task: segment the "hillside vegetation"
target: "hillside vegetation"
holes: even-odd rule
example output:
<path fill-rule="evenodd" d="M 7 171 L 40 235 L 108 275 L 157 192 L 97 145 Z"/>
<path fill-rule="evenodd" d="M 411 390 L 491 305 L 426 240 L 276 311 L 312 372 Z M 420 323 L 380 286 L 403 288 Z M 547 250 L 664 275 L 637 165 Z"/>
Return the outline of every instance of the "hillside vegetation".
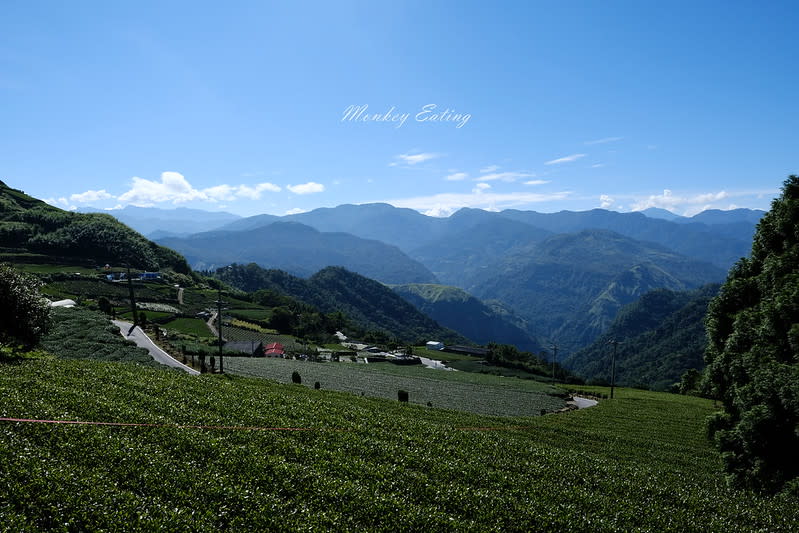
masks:
<path fill-rule="evenodd" d="M 693 291 L 682 292 L 660 289 L 644 294 L 641 299 L 622 308 L 608 330 L 587 347 L 569 356 L 564 362 L 565 366 L 587 379 L 609 383 L 611 378 L 612 340 L 618 341 L 616 360 L 616 382 L 622 385 L 650 387 L 659 390 L 666 390 L 679 381 L 682 374 L 691 368 L 699 370 L 704 368 L 703 356 L 707 343 L 704 322 L 710 300 L 718 293 L 719 284 L 712 284 Z"/>
<path fill-rule="evenodd" d="M 135 268 L 154 271 L 168 269 L 187 275 L 190 270 L 184 258 L 176 252 L 153 243 L 107 214 L 82 214 L 61 210 L 9 187 L 0 180 L 0 260 L 27 262 L 79 261 L 88 264 L 129 264 Z"/>
<path fill-rule="evenodd" d="M 435 339 L 453 343 L 470 341 L 461 335 L 440 325 L 407 302 L 385 285 L 373 280 L 339 267 L 324 268 L 306 280 L 279 270 L 266 270 L 255 264 L 235 265 L 219 269 L 213 274 L 226 283 L 245 291 L 271 290 L 314 306 L 326 313 L 342 312 L 361 333 L 371 331 L 378 335 L 381 330 L 386 338 L 377 340 L 389 341 L 393 337 L 400 341 L 422 344 L 428 340 Z"/>
<path fill-rule="evenodd" d="M 724 272 L 715 266 L 688 258 L 656 244 L 640 242 L 607 230 L 585 230 L 578 233 L 554 235 L 537 244 L 518 249 L 498 260 L 496 264 L 482 272 L 469 282 L 470 292 L 479 298 L 501 300 L 536 326 L 539 335 L 575 346 L 585 346 L 607 329 L 622 306 L 637 300 L 645 293 L 655 289 L 686 290 L 723 279 Z"/>
<path fill-rule="evenodd" d="M 514 345 L 522 350 L 537 353 L 542 351 L 540 344 L 531 335 L 508 320 L 502 315 L 465 291 L 456 287 L 431 284 L 407 284 L 393 287 L 394 292 L 445 327 L 452 329 L 482 345 L 492 342 L 501 342 Z"/>
<path fill-rule="evenodd" d="M 80 361 L 32 360 L 0 367 L 1 416 L 14 418 L 157 424 L 153 427 L 54 425 L 0 421 L 0 460 L 4 481 L 0 486 L 0 524 L 12 531 L 55 529 L 150 531 L 166 529 L 200 531 L 332 530 L 611 531 L 793 531 L 799 526 L 799 507 L 787 497 L 770 498 L 728 488 L 718 468 L 717 456 L 703 436 L 703 420 L 712 410 L 711 402 L 696 398 L 619 390 L 618 399 L 584 411 L 533 418 L 495 418 L 352 396 L 347 394 L 228 376 L 191 376 L 123 364 Z M 299 428 L 293 431 L 266 428 Z"/>

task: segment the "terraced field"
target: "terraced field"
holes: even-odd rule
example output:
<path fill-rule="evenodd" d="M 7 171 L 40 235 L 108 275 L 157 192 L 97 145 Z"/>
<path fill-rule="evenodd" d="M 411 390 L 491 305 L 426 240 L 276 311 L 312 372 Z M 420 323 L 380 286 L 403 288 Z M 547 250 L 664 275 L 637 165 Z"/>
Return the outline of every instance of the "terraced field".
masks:
<path fill-rule="evenodd" d="M 635 391 L 619 391 L 617 399 L 583 411 L 532 418 L 489 417 L 227 375 L 195 377 L 127 364 L 72 360 L 38 359 L 0 364 L 0 418 L 153 424 L 149 426 L 79 425 L 0 421 L 0 523 L 5 531 L 61 530 L 194 531 L 336 530 L 533 531 L 796 531 L 799 526 L 799 505 L 788 497 L 767 497 L 726 487 L 717 456 L 703 436 L 703 422 L 713 405 L 701 399 Z"/>

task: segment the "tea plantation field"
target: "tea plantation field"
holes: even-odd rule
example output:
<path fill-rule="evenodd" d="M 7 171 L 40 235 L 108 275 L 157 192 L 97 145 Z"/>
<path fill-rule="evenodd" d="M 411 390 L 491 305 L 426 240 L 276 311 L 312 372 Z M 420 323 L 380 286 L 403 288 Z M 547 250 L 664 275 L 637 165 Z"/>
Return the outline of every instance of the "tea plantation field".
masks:
<path fill-rule="evenodd" d="M 290 383 L 293 370 L 299 373 L 305 385 L 312 387 L 316 381 L 324 388 L 381 398 L 397 400 L 398 389 L 409 392 L 409 402 L 425 405 L 429 402 L 434 407 L 462 410 L 482 414 L 506 416 L 539 416 L 542 410 L 551 412 L 565 407 L 564 391 L 543 383 L 529 380 L 509 379 L 476 373 L 454 372 L 430 369 L 418 365 L 410 366 L 400 366 L 389 363 L 368 364 L 336 363 L 317 363 L 269 358 L 227 358 L 225 364 L 226 371 L 248 376 L 269 378 L 284 383 Z"/>
<path fill-rule="evenodd" d="M 46 358 L 0 362 L 0 417 L 12 418 L 156 424 L 151 427 L 48 424 L 0 421 L 0 528 L 6 531 L 56 530 L 195 531 L 336 530 L 543 531 L 796 531 L 799 526 L 799 505 L 785 497 L 767 497 L 726 488 L 717 456 L 703 436 L 703 420 L 712 410 L 712 404 L 700 399 L 637 391 L 619 391 L 617 399 L 583 411 L 532 418 L 489 417 L 229 375 L 192 376 L 124 363 Z"/>

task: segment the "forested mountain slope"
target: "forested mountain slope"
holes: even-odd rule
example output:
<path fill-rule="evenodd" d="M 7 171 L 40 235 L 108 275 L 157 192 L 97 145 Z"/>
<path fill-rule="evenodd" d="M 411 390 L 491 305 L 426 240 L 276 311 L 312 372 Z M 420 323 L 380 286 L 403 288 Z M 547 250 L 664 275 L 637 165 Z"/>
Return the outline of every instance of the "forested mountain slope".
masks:
<path fill-rule="evenodd" d="M 465 337 L 440 325 L 383 284 L 340 267 L 326 267 L 306 280 L 279 270 L 264 269 L 255 264 L 234 265 L 216 270 L 216 276 L 233 286 L 246 291 L 269 289 L 315 306 L 326 313 L 341 311 L 363 330 L 381 330 L 403 342 L 414 342 L 435 339 L 447 342 L 470 342 Z"/>
<path fill-rule="evenodd" d="M 636 300 L 652 289 L 686 290 L 723 279 L 724 271 L 712 265 L 687 258 L 658 245 L 639 242 L 610 231 L 586 230 L 578 233 L 555 235 L 538 244 L 518 249 L 502 258 L 466 283 L 467 290 L 478 298 L 500 300 L 534 325 L 538 334 L 557 342 L 580 346 L 586 346 L 608 327 L 621 307 Z"/>
<path fill-rule="evenodd" d="M 188 264 L 182 256 L 170 249 L 158 245 L 126 226 L 110 215 L 96 213 L 84 214 L 62 210 L 9 187 L 0 180 L 0 245 L 4 258 L 14 261 L 65 262 L 75 261 L 95 265 L 111 264 L 118 265 L 129 263 L 132 267 L 147 270 L 157 270 L 170 269 L 183 274 L 191 273 Z"/>
<path fill-rule="evenodd" d="M 458 332 L 483 345 L 492 342 L 511 344 L 522 350 L 538 354 L 543 350 L 534 337 L 508 320 L 501 314 L 461 289 L 455 287 L 431 284 L 407 284 L 392 287 L 394 291 L 407 301 L 442 325 Z"/>
<path fill-rule="evenodd" d="M 638 301 L 623 308 L 606 332 L 587 347 L 571 355 L 564 361 L 564 365 L 585 378 L 610 382 L 612 352 L 613 348 L 609 341 L 618 340 L 616 360 L 616 382 L 621 385 L 641 385 L 658 389 L 666 389 L 678 380 L 685 371 L 692 368 L 700 370 L 704 367 L 703 355 L 707 343 L 704 321 L 709 302 L 718 292 L 720 284 L 709 284 L 693 291 L 679 292 L 662 289 L 649 292 Z"/>

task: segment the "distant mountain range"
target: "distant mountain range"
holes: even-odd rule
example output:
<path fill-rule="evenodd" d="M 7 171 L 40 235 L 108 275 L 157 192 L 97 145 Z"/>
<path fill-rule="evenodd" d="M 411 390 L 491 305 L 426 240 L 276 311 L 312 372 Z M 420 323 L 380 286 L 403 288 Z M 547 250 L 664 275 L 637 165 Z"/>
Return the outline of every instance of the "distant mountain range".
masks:
<path fill-rule="evenodd" d="M 706 211 L 690 218 L 652 207 L 644 212 L 622 213 L 599 209 L 581 212 L 563 211 L 555 213 L 513 210 L 494 212 L 465 208 L 446 218 L 436 218 L 386 204 L 341 205 L 283 217 L 267 215 L 243 218 L 217 213 L 222 223 L 218 229 L 185 237 L 159 237 L 157 242 L 181 252 L 195 268 L 211 269 L 233 263 L 255 262 L 265 268 L 281 269 L 305 278 L 328 266 L 339 266 L 381 282 L 399 285 L 441 283 L 462 289 L 461 305 L 490 302 L 509 312 L 516 324 L 503 322 L 502 337 L 534 348 L 550 342 L 567 341 L 575 346 L 586 346 L 609 327 L 621 307 L 658 288 L 681 291 L 724 280 L 726 270 L 739 258 L 748 255 L 755 226 L 763 212 L 745 209 Z M 442 323 L 453 325 L 485 312 L 477 307 L 466 316 L 452 312 L 440 313 L 444 302 L 430 302 L 406 289 L 402 294 L 420 308 L 436 316 Z M 147 229 L 173 232 L 182 227 L 171 222 L 158 228 L 159 220 L 181 220 L 181 209 L 163 218 L 156 212 L 131 210 L 130 214 L 145 214 L 152 223 Z M 193 221 L 204 217 L 191 213 Z"/>
<path fill-rule="evenodd" d="M 536 333 L 550 340 L 578 345 L 588 344 L 608 327 L 621 307 L 638 299 L 646 292 L 658 288 L 684 290 L 724 279 L 725 272 L 716 266 L 683 256 L 657 244 L 641 242 L 607 230 L 584 230 L 577 233 L 557 234 L 538 243 L 515 249 L 465 282 L 465 288 L 478 298 L 498 300 L 505 303 L 533 325 Z"/>
<path fill-rule="evenodd" d="M 766 211 L 741 208 L 728 210 L 708 209 L 690 217 L 684 217 L 662 208 L 648 208 L 640 212 L 651 218 L 655 218 L 678 222 L 679 223 L 702 223 L 710 225 L 729 224 L 733 224 L 743 222 L 751 224 L 757 224 Z"/>
<path fill-rule="evenodd" d="M 396 247 L 377 241 L 364 239 L 350 234 L 323 232 L 296 222 L 274 222 L 268 225 L 241 231 L 217 231 L 201 233 L 185 238 L 170 237 L 157 240 L 161 244 L 181 252 L 195 269 L 210 270 L 233 263 L 257 263 L 263 267 L 284 270 L 295 275 L 307 277 L 328 266 L 341 266 L 365 276 L 389 283 L 429 283 L 438 281 L 426 267 L 410 258 Z"/>
<path fill-rule="evenodd" d="M 646 213 L 622 213 L 599 209 L 581 212 L 542 213 L 514 210 L 494 212 L 464 208 L 447 218 L 436 218 L 383 203 L 325 208 L 283 217 L 264 215 L 239 219 L 224 225 L 222 230 L 181 239 L 163 238 L 158 241 L 183 253 L 195 267 L 210 268 L 236 262 L 255 262 L 266 268 L 281 268 L 299 276 L 308 276 L 327 265 L 338 265 L 387 284 L 443 284 L 460 288 L 481 301 L 494 301 L 517 318 L 525 333 L 539 345 L 566 339 L 575 346 L 587 345 L 609 326 L 619 309 L 652 289 L 664 288 L 680 291 L 723 280 L 727 269 L 739 258 L 748 255 L 756 222 L 764 212 L 751 210 L 707 211 L 693 217 L 680 217 L 664 210 L 649 209 Z M 502 330 L 507 337 L 517 339 L 515 331 Z M 440 314 L 443 323 L 454 324 Z"/>
<path fill-rule="evenodd" d="M 93 212 L 110 214 L 128 226 L 151 239 L 155 239 L 170 236 L 186 236 L 200 232 L 209 231 L 230 223 L 241 218 L 240 216 L 225 212 L 215 212 L 186 208 L 166 209 L 129 206 L 120 209 L 110 210 L 100 210 L 92 208 L 80 208 L 79 212 L 89 213 Z"/>

